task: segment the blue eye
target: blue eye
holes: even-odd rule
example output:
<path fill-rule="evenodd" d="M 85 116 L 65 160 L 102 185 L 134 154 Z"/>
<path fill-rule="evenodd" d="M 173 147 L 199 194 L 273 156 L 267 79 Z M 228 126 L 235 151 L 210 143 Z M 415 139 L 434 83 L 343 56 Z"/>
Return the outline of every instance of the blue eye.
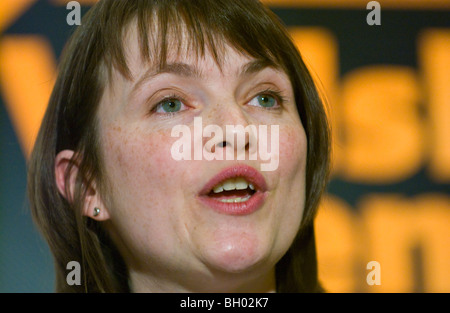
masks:
<path fill-rule="evenodd" d="M 181 111 L 185 109 L 185 106 L 180 100 L 176 99 L 168 99 L 160 102 L 157 106 L 155 112 L 160 113 L 175 113 Z"/>
<path fill-rule="evenodd" d="M 261 106 L 266 107 L 273 107 L 276 103 L 276 102 L 275 98 L 269 95 L 259 95 L 258 97 L 257 95 L 258 102 Z"/>
<path fill-rule="evenodd" d="M 261 94 L 253 98 L 249 103 L 249 105 L 262 107 L 265 108 L 272 108 L 277 106 L 278 104 L 277 100 L 275 97 L 268 94 Z"/>

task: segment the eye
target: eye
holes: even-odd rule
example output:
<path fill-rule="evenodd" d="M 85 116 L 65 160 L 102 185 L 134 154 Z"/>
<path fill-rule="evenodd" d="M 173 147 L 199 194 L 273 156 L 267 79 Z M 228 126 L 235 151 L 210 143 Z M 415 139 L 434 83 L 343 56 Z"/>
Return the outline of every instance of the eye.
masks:
<path fill-rule="evenodd" d="M 276 97 L 269 94 L 260 94 L 255 97 L 249 102 L 249 105 L 262 107 L 265 108 L 274 108 L 278 106 L 279 106 L 278 102 Z"/>
<path fill-rule="evenodd" d="M 155 112 L 158 113 L 164 114 L 171 113 L 177 113 L 177 112 L 185 110 L 187 108 L 186 107 L 181 100 L 176 99 L 170 98 L 172 99 L 166 99 L 160 102 L 155 108 Z"/>

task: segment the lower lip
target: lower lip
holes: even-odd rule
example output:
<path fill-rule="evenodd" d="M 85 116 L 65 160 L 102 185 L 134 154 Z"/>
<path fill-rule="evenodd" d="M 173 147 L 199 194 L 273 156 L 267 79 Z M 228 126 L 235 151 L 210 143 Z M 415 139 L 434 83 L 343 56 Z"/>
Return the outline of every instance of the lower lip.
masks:
<path fill-rule="evenodd" d="M 206 196 L 201 196 L 200 201 L 209 207 L 220 213 L 231 215 L 247 215 L 252 213 L 256 211 L 263 205 L 265 198 L 265 193 L 258 191 L 247 200 L 243 202 L 233 203 L 222 202 L 219 200 Z"/>

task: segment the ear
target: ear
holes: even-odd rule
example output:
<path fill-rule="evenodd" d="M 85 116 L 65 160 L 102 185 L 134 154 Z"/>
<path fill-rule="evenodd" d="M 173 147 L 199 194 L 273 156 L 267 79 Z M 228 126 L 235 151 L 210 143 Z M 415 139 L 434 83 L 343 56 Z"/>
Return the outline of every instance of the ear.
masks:
<path fill-rule="evenodd" d="M 59 192 L 68 202 L 73 202 L 75 190 L 75 183 L 79 168 L 75 160 L 73 159 L 74 151 L 70 150 L 63 150 L 57 154 L 55 161 L 55 180 Z M 97 221 L 107 221 L 110 217 L 109 213 L 101 198 L 96 186 L 88 186 L 82 212 L 83 215 L 91 218 Z M 66 173 L 71 163 L 70 173 Z M 66 175 L 70 175 L 67 181 L 66 179 Z M 65 186 L 67 182 L 68 186 Z"/>

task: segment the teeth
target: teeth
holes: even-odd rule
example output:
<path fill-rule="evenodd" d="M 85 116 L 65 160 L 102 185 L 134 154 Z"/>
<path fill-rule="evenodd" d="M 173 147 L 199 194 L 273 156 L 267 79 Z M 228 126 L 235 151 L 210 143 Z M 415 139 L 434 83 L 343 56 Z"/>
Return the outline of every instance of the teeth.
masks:
<path fill-rule="evenodd" d="M 248 188 L 248 186 L 251 190 L 255 190 L 253 185 L 249 183 L 243 178 L 233 178 L 225 181 L 218 185 L 213 188 L 214 193 L 219 193 L 225 190 L 225 191 L 236 190 L 244 190 Z"/>
<path fill-rule="evenodd" d="M 223 189 L 227 191 L 234 190 L 236 189 L 236 186 L 234 182 L 229 180 L 223 183 Z"/>
<path fill-rule="evenodd" d="M 247 201 L 251 196 L 249 195 L 243 198 L 237 197 L 239 198 L 226 199 L 224 199 L 218 200 L 225 203 L 238 203 Z"/>
<path fill-rule="evenodd" d="M 235 185 L 237 190 L 243 190 L 247 189 L 248 185 L 247 181 L 245 179 L 241 178 L 237 178 L 235 181 Z"/>
<path fill-rule="evenodd" d="M 223 191 L 223 187 L 221 185 L 219 186 L 214 187 L 213 191 L 215 192 L 213 193 L 219 193 Z"/>

